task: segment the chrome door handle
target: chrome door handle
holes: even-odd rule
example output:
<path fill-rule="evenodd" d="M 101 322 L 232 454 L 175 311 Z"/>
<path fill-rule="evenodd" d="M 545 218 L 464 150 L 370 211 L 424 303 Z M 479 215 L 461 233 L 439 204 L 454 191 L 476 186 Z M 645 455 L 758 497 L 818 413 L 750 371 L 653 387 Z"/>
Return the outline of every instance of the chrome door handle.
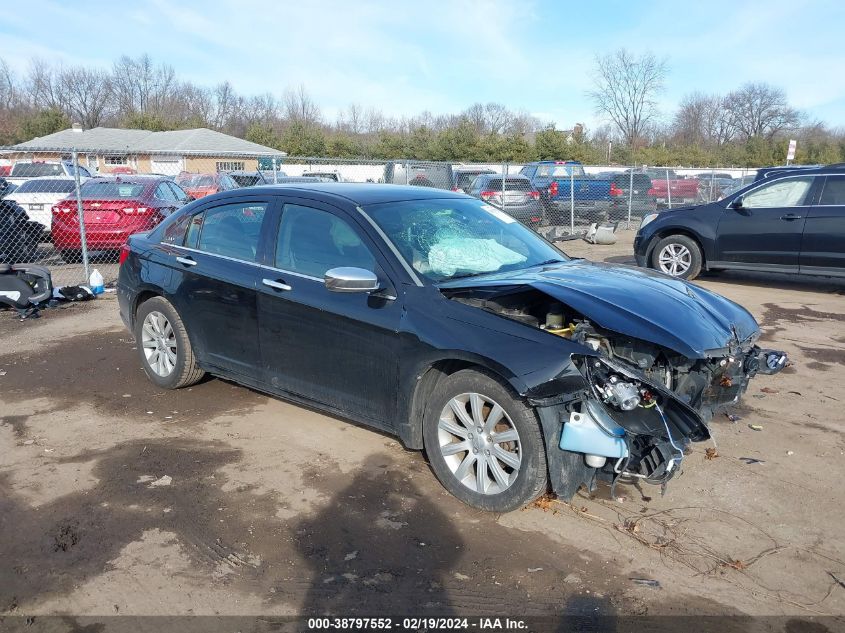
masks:
<path fill-rule="evenodd" d="M 794 220 L 801 219 L 802 216 L 797 214 L 786 214 L 780 217 L 782 218 L 780 219 L 789 221 L 790 220 Z"/>
<path fill-rule="evenodd" d="M 177 262 L 187 266 L 193 266 L 197 265 L 198 262 L 189 257 L 182 257 L 180 256 L 176 258 Z"/>
<path fill-rule="evenodd" d="M 288 291 L 293 290 L 291 286 L 279 281 L 274 280 L 265 278 L 262 281 L 263 284 L 274 289 L 282 291 Z"/>

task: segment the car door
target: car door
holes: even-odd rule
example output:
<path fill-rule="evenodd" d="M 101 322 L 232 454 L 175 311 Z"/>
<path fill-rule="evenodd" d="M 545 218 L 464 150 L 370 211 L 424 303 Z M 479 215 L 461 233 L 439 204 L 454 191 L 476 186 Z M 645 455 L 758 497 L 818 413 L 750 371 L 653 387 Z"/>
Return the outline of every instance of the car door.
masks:
<path fill-rule="evenodd" d="M 845 276 L 845 175 L 832 175 L 819 179 L 825 181 L 821 188 L 817 203 L 810 207 L 804 228 L 801 248 L 799 272 Z"/>
<path fill-rule="evenodd" d="M 259 328 L 265 380 L 274 388 L 323 405 L 350 417 L 364 419 L 385 427 L 392 427 L 397 409 L 398 331 L 402 310 L 393 271 L 376 246 L 353 217 L 329 205 L 309 200 L 284 198 L 274 244 L 258 290 Z M 384 288 L 380 294 L 342 293 L 327 290 L 323 274 L 329 269 L 341 266 L 364 268 L 377 274 Z"/>
<path fill-rule="evenodd" d="M 717 230 L 715 261 L 709 262 L 712 267 L 748 268 L 787 272 L 798 272 L 802 235 L 805 221 L 811 207 L 809 203 L 814 188 L 815 176 L 792 176 L 767 182 L 737 198 L 733 198 L 722 211 Z M 742 203 L 740 207 L 734 208 L 740 199 Z"/>
<path fill-rule="evenodd" d="M 261 277 L 261 268 L 257 263 L 262 254 L 262 227 L 270 216 L 272 198 L 250 198 L 217 201 L 191 216 L 183 245 L 174 247 L 174 268 L 182 274 L 178 289 L 178 306 L 202 362 L 254 382 L 260 375 L 260 363 L 256 287 Z"/>

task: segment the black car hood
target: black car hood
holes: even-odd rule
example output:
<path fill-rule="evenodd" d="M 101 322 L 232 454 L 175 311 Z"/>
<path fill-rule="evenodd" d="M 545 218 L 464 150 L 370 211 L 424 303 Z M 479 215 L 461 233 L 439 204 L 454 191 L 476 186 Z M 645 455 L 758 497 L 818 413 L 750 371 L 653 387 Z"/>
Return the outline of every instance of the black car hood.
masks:
<path fill-rule="evenodd" d="M 444 288 L 514 286 L 523 285 L 533 287 L 577 311 L 600 327 L 668 348 L 690 358 L 700 358 L 724 355 L 726 351 L 756 337 L 760 329 L 751 314 L 736 303 L 688 282 L 670 277 L 651 270 L 622 265 L 599 263 L 577 259 L 549 266 L 458 280 L 440 285 Z"/>

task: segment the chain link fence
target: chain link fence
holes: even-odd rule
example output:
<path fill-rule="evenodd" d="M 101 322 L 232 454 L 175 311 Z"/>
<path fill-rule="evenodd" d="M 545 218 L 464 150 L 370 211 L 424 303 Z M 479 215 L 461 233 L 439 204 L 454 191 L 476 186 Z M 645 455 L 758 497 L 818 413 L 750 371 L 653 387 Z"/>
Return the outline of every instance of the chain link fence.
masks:
<path fill-rule="evenodd" d="M 466 193 L 499 208 L 551 239 L 584 233 L 592 223 L 610 222 L 630 229 L 637 226 L 644 215 L 665 209 L 714 201 L 753 181 L 756 170 L 584 165 L 570 161 L 543 161 L 525 164 L 505 163 L 471 164 L 399 159 L 388 161 L 183 153 L 179 155 L 132 155 L 116 149 L 110 152 L 59 149 L 40 152 L 24 152 L 11 148 L 0 148 L 0 263 L 36 263 L 51 270 L 54 286 L 88 284 L 95 269 L 109 286 L 116 281 L 121 247 L 129 234 L 148 230 L 188 202 L 220 191 L 266 184 L 314 182 L 367 182 L 429 187 Z"/>

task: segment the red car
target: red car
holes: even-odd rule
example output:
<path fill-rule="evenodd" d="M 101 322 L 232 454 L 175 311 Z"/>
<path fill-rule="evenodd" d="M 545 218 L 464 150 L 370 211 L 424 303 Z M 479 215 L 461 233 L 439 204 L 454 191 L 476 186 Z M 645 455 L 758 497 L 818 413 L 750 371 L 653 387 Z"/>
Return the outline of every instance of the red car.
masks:
<path fill-rule="evenodd" d="M 91 178 L 81 185 L 81 191 L 87 246 L 90 251 L 102 251 L 119 250 L 129 235 L 151 229 L 174 211 L 193 199 L 181 188 L 167 178 L 147 176 L 114 176 Z M 81 241 L 76 198 L 71 196 L 52 207 L 52 235 L 54 244 L 66 262 L 78 262 L 81 258 Z"/>
<path fill-rule="evenodd" d="M 239 188 L 238 183 L 230 176 L 224 173 L 204 174 L 197 174 L 184 172 L 177 177 L 176 182 L 193 197 L 197 199 L 211 194 L 229 190 Z"/>

